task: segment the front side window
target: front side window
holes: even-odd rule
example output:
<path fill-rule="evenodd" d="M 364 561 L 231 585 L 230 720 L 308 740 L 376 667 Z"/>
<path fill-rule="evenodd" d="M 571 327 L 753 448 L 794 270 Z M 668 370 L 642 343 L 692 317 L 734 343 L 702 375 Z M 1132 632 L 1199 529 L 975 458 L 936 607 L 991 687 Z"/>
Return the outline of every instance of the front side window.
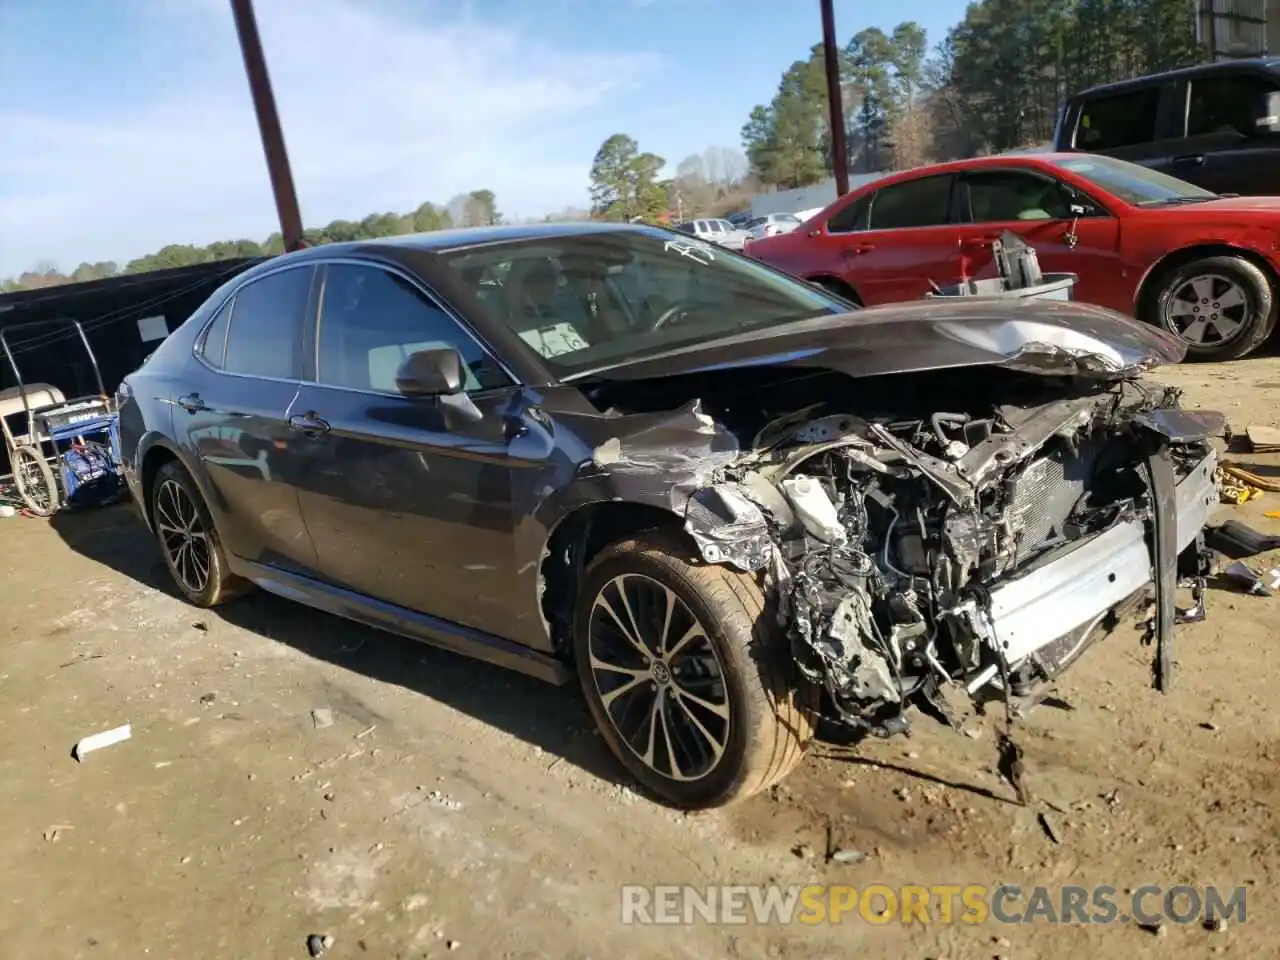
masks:
<path fill-rule="evenodd" d="M 704 240 L 675 237 L 663 230 L 620 230 L 496 243 L 441 256 L 463 281 L 483 264 L 507 262 L 501 299 L 478 299 L 490 322 L 510 329 L 555 375 L 566 377 L 682 346 L 848 310 L 846 305 L 811 287 Z"/>
<path fill-rule="evenodd" d="M 1082 177 L 1106 192 L 1128 203 L 1143 206 L 1200 202 L 1215 198 L 1217 194 L 1187 182 L 1144 166 L 1105 156 L 1080 156 L 1053 161 L 1061 168 Z"/>
<path fill-rule="evenodd" d="M 226 341 L 224 369 L 230 373 L 279 379 L 296 379 L 299 375 L 301 333 L 315 268 L 308 265 L 283 270 L 249 282 L 238 290 L 234 299 Z"/>
<path fill-rule="evenodd" d="M 1190 86 L 1187 121 L 1187 136 L 1225 135 L 1232 137 L 1249 138 L 1257 135 L 1257 107 L 1264 95 L 1277 89 L 1277 85 L 1251 75 L 1231 75 L 1192 80 Z"/>
<path fill-rule="evenodd" d="M 1075 146 L 1082 150 L 1101 151 L 1154 142 L 1156 138 L 1157 113 L 1160 99 L 1160 87 L 1152 86 L 1136 90 L 1090 99 L 1083 104 L 1076 136 Z"/>
<path fill-rule="evenodd" d="M 1071 216 L 1071 199 L 1065 187 L 1056 181 L 1022 171 L 991 171 L 966 174 L 966 181 L 971 219 L 973 223 L 1065 219 Z"/>
<path fill-rule="evenodd" d="M 396 371 L 413 352 L 447 346 L 458 350 L 468 371 L 464 389 L 473 391 L 506 385 L 509 381 L 480 345 L 442 309 L 401 276 L 373 265 L 335 264 L 327 266 L 317 334 L 317 382 L 326 385 L 396 395 Z M 497 271 L 475 274 L 476 295 L 491 290 Z"/>
<path fill-rule="evenodd" d="M 872 196 L 869 217 L 869 230 L 929 227 L 948 224 L 949 220 L 951 189 L 954 178 L 950 174 L 924 177 L 884 187 L 876 191 Z"/>

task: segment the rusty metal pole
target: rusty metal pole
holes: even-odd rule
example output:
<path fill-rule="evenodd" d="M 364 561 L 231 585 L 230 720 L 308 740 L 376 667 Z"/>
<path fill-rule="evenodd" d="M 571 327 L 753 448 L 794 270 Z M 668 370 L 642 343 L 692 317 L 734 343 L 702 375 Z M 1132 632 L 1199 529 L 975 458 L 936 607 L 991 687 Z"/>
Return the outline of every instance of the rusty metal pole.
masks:
<path fill-rule="evenodd" d="M 837 195 L 842 196 L 849 191 L 849 168 L 842 98 L 839 55 L 835 35 L 833 0 L 820 0 L 822 13 L 824 58 L 828 93 L 832 159 L 835 174 Z"/>
<path fill-rule="evenodd" d="M 303 245 L 303 228 L 299 205 L 276 106 L 251 0 L 230 0 L 257 120 L 280 224 L 285 251 L 299 250 Z"/>

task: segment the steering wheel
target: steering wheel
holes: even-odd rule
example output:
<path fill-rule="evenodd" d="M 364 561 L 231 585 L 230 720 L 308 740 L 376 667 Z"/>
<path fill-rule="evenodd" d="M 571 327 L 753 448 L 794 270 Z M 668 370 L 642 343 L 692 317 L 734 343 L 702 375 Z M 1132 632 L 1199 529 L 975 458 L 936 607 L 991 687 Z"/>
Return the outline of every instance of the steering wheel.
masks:
<path fill-rule="evenodd" d="M 649 326 L 649 332 L 657 332 L 666 326 L 679 315 L 685 314 L 701 305 L 697 302 L 689 300 L 679 300 L 662 312 Z"/>

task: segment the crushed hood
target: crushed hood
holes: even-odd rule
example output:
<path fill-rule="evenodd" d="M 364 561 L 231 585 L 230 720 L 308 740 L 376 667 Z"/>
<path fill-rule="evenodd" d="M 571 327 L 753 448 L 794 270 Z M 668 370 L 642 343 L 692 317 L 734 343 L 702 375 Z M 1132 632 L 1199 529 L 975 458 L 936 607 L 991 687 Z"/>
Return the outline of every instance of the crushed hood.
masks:
<path fill-rule="evenodd" d="M 1048 375 L 1078 375 L 1121 380 L 1158 365 L 1181 362 L 1186 347 L 1173 337 L 1109 309 L 1084 303 L 987 298 L 936 298 L 868 308 L 704 341 L 587 372 L 579 376 L 622 380 L 641 379 L 762 365 L 829 369 L 861 377 L 983 365 L 994 365 Z"/>

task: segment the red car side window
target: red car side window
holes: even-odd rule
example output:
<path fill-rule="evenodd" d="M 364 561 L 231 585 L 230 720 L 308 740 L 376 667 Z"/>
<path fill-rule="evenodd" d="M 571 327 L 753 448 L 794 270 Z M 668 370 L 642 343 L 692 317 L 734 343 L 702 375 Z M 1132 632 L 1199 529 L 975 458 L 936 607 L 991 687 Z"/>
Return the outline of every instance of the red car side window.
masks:
<path fill-rule="evenodd" d="M 871 194 L 867 194 L 846 205 L 828 220 L 827 229 L 829 233 L 843 233 L 860 231 L 867 229 L 870 206 Z"/>

